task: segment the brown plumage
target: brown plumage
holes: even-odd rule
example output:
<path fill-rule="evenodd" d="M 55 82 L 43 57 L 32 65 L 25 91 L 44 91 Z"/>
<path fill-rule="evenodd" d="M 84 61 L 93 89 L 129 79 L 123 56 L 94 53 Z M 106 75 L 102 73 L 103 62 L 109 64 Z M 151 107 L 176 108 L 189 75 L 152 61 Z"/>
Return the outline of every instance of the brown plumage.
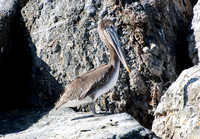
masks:
<path fill-rule="evenodd" d="M 102 41 L 108 46 L 110 53 L 110 58 L 109 63 L 93 69 L 82 75 L 74 79 L 66 88 L 59 100 L 56 102 L 55 109 L 58 109 L 61 105 L 65 104 L 68 107 L 74 107 L 85 103 L 89 103 L 93 104 L 98 97 L 103 94 L 109 91 L 115 84 L 117 80 L 119 72 L 120 60 L 121 60 L 124 65 L 127 69 L 130 72 L 122 53 L 121 49 L 120 48 L 120 44 L 115 31 L 114 26 L 111 20 L 107 19 L 103 19 L 99 22 L 98 27 L 98 32 Z M 92 105 L 92 109 L 93 113 L 96 113 L 94 107 L 94 105 Z"/>

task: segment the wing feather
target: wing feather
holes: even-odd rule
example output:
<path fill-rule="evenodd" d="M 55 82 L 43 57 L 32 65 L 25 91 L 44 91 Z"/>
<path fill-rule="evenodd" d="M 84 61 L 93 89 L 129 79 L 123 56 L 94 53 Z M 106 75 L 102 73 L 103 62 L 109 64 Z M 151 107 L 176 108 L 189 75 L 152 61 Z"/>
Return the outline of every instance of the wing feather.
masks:
<path fill-rule="evenodd" d="M 76 78 L 67 86 L 65 91 L 63 93 L 59 100 L 57 101 L 55 105 L 55 109 L 59 108 L 61 105 L 71 100 L 80 100 L 91 94 L 96 88 L 101 87 L 110 76 L 108 75 L 112 75 L 109 73 L 113 72 L 113 66 L 109 64 L 110 65 L 103 65 L 97 68 L 95 68 L 84 74 Z"/>

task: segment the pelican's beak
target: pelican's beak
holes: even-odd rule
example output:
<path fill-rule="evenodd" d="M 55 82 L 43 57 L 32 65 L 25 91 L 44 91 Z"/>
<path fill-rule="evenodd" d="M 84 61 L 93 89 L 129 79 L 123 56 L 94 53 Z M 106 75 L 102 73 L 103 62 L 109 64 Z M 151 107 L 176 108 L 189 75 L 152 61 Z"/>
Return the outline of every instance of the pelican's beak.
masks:
<path fill-rule="evenodd" d="M 119 40 L 117 36 L 117 34 L 114 28 L 115 27 L 109 27 L 108 29 L 107 27 L 104 34 L 111 45 L 112 45 L 116 52 L 119 58 L 124 66 L 127 70 L 129 72 L 130 72 L 129 68 L 125 59 L 123 53 L 121 49 L 121 46 Z"/>

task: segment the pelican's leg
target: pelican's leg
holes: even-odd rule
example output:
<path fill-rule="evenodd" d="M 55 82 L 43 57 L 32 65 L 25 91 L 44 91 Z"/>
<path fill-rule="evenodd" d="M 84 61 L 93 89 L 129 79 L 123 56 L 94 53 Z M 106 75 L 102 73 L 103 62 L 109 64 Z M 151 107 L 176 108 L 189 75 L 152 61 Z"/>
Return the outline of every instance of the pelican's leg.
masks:
<path fill-rule="evenodd" d="M 101 113 L 96 113 L 95 107 L 95 103 L 93 101 L 91 104 L 90 102 L 90 106 L 92 113 L 93 111 L 93 116 L 99 117 L 100 116 L 105 115 Z"/>
<path fill-rule="evenodd" d="M 97 113 L 96 114 L 94 102 L 92 102 L 91 104 L 90 102 L 90 106 L 92 113 L 93 111 L 93 115 L 96 115 Z"/>
<path fill-rule="evenodd" d="M 90 106 L 92 113 L 93 111 L 93 115 L 98 117 L 99 116 L 111 115 L 110 114 L 112 113 L 106 113 L 108 112 L 104 113 L 96 113 L 94 102 L 93 102 L 89 104 L 91 105 Z"/>

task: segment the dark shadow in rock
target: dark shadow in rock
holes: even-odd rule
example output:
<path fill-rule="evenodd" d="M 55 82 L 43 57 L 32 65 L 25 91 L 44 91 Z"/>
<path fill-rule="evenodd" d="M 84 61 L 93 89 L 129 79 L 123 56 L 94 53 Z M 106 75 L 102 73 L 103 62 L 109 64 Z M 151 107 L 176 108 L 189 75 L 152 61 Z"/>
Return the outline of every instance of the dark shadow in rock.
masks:
<path fill-rule="evenodd" d="M 192 6 L 194 7 L 196 4 L 198 0 L 192 0 Z"/>
<path fill-rule="evenodd" d="M 186 34 L 183 30 L 182 32 L 179 33 L 178 31 L 177 36 L 177 40 L 175 41 L 176 53 L 177 67 L 177 71 L 178 75 L 185 69 L 192 67 L 193 65 L 192 60 L 191 62 L 188 52 L 188 50 L 187 35 L 190 33 L 186 32 Z"/>
<path fill-rule="evenodd" d="M 7 134 L 12 133 L 16 133 L 25 130 L 34 124 L 38 122 L 38 120 L 42 118 L 42 116 L 46 115 L 51 109 L 52 108 L 43 108 L 41 109 L 24 110 L 20 110 L 8 111 L 0 113 L 0 134 L 4 135 Z"/>
<path fill-rule="evenodd" d="M 86 118 L 98 117 L 105 116 L 112 115 L 112 113 L 102 112 L 100 112 L 100 113 L 88 115 L 86 116 L 82 116 L 71 119 L 71 121 L 75 120 L 88 119 Z"/>
<path fill-rule="evenodd" d="M 114 113 L 106 112 L 100 112 L 93 115 L 96 117 L 101 116 L 105 116 L 112 115 Z"/>
<path fill-rule="evenodd" d="M 121 0 L 121 2 L 124 8 L 126 4 L 131 4 L 135 2 L 138 2 L 140 0 Z M 119 3 L 119 2 L 118 1 L 118 3 Z"/>
<path fill-rule="evenodd" d="M 1 24 L 9 24 L 5 22 L 8 22 L 11 22 L 9 26 L 7 26 L 7 32 L 3 32 L 4 35 L 7 36 L 7 42 L 4 47 L 3 54 L 1 54 L 0 63 L 0 112 L 4 111 L 5 110 L 24 109 L 31 108 L 31 106 L 28 100 L 28 94 L 30 91 L 30 78 L 31 68 L 32 64 L 30 55 L 27 52 L 24 43 L 24 36 L 22 28 L 20 26 L 20 10 L 19 5 L 15 13 L 14 17 L 4 17 L 1 22 L 4 22 L 4 23 Z M 10 21 L 7 20 L 7 18 L 11 18 Z"/>
<path fill-rule="evenodd" d="M 82 116 L 71 119 L 71 121 L 84 119 L 95 117 L 92 113 L 91 115 Z"/>
<path fill-rule="evenodd" d="M 58 99 L 60 95 L 64 90 L 63 86 L 50 74 L 51 70 L 51 68 L 41 59 L 35 55 L 32 60 L 33 60 L 33 64 L 32 71 L 31 76 L 32 74 L 31 81 L 31 93 L 29 96 L 29 100 L 31 103 L 32 107 L 37 107 L 35 108 L 42 107 L 49 107 L 53 106 Z M 31 44 L 33 45 L 33 43 Z M 31 46 L 33 47 L 35 46 Z"/>
<path fill-rule="evenodd" d="M 7 49 L 9 49 L 3 58 L 4 58 L 0 63 L 0 85 L 1 83 L 0 92 L 0 112 L 7 110 L 24 109 L 28 109 L 38 107 L 49 107 L 53 105 L 56 101 L 58 99 L 59 95 L 64 89 L 60 83 L 51 75 L 51 69 L 41 58 L 37 57 L 36 52 L 36 48 L 33 42 L 31 42 L 31 38 L 29 32 L 22 30 L 27 30 L 26 28 L 22 29 L 23 21 L 20 21 L 21 15 L 19 7 L 11 25 L 10 33 L 8 41 Z"/>
<path fill-rule="evenodd" d="M 37 49 L 34 43 L 31 38 L 30 33 L 26 27 L 24 22 L 22 21 L 21 20 L 22 27 L 23 25 L 24 33 L 25 45 L 28 52 L 26 52 L 30 55 L 32 64 L 30 75 L 30 91 L 28 95 L 28 99 L 31 104 L 32 107 L 35 108 L 39 108 L 52 107 L 58 99 L 60 95 L 64 90 L 64 88 L 61 83 L 59 83 L 56 79 L 52 74 L 53 74 L 51 67 L 41 58 L 39 57 L 37 53 Z"/>
<path fill-rule="evenodd" d="M 0 71 L 4 73 L 0 79 L 0 85 L 1 83 L 0 92 L 0 134 L 16 133 L 25 130 L 31 126 L 39 120 L 51 110 L 51 108 L 57 100 L 60 94 L 64 89 L 62 85 L 51 74 L 51 68 L 40 58 L 36 54 L 36 48 L 34 44 L 31 40 L 30 34 L 26 28 L 24 22 L 20 20 L 22 17 L 20 11 L 22 10 L 18 7 L 15 16 L 11 25 L 11 31 L 9 41 L 9 50 L 6 56 L 4 63 L 0 63 Z M 4 68 L 1 67 L 4 66 Z"/>
<path fill-rule="evenodd" d="M 189 85 L 197 81 L 198 80 L 200 79 L 196 78 L 191 78 L 184 87 L 184 107 L 187 103 L 188 99 L 188 91 L 187 90 Z"/>

